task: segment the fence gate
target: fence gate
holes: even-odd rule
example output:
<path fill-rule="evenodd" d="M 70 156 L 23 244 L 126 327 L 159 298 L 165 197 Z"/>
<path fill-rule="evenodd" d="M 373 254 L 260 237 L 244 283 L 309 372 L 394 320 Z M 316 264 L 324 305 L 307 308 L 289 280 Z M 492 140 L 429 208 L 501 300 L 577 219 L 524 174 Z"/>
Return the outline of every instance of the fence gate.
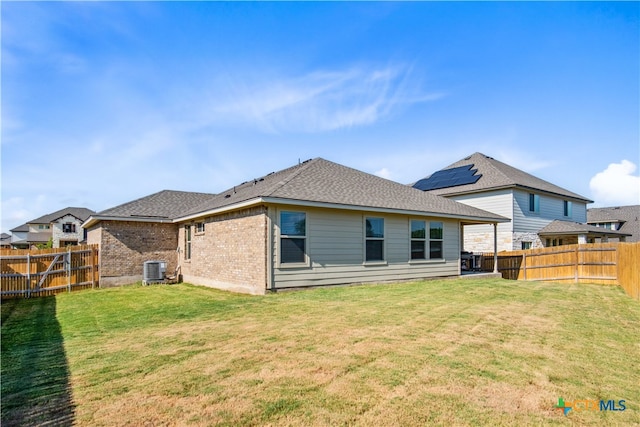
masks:
<path fill-rule="evenodd" d="M 0 251 L 1 274 L 1 298 L 41 296 L 51 295 L 61 292 L 96 287 L 98 283 L 98 252 L 97 245 L 25 251 L 15 250 L 4 250 Z"/>

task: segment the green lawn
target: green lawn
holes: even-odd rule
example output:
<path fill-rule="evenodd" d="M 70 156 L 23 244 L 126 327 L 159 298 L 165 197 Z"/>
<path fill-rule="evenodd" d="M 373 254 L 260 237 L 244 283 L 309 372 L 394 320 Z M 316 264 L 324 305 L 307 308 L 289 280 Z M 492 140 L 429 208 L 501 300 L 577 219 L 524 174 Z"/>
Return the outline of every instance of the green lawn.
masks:
<path fill-rule="evenodd" d="M 448 280 L 398 284 L 327 288 L 259 296 L 238 295 L 185 284 L 83 291 L 46 298 L 2 302 L 2 425 L 36 425 L 50 420 L 59 425 L 300 425 L 416 426 L 420 425 L 640 425 L 640 305 L 616 287 L 532 283 L 492 280 Z M 566 401 L 595 400 L 625 400 L 626 411 L 570 411 L 566 417 L 554 407 L 560 396 Z"/>

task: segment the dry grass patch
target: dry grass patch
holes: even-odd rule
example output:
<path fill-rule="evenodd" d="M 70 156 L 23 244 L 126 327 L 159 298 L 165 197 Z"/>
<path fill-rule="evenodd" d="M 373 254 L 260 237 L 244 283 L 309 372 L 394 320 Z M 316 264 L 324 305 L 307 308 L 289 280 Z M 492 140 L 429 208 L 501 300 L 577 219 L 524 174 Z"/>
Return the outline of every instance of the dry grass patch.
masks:
<path fill-rule="evenodd" d="M 84 292 L 58 296 L 55 317 L 62 340 L 73 404 L 73 420 L 78 425 L 291 425 L 566 425 L 640 424 L 637 381 L 640 334 L 640 306 L 617 288 L 587 285 L 573 286 L 510 282 L 499 280 L 471 281 L 464 280 L 322 289 L 255 297 L 231 294 L 187 285 L 139 287 Z M 4 409 L 4 398 L 13 391 L 4 381 L 21 373 L 4 362 L 13 350 L 5 345 L 5 332 L 12 334 L 29 323 L 28 309 L 34 301 L 19 301 L 3 323 L 3 423 L 13 420 L 14 409 Z M 566 417 L 553 408 L 558 399 L 626 399 L 628 409 L 623 412 L 575 412 Z M 3 320 L 11 307 L 3 305 Z"/>

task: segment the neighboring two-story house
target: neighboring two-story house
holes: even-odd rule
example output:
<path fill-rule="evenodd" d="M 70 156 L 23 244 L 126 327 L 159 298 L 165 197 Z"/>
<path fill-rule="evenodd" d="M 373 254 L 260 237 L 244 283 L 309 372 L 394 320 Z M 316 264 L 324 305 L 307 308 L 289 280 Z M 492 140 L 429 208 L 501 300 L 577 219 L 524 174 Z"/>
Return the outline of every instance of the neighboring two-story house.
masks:
<path fill-rule="evenodd" d="M 591 208 L 587 210 L 587 223 L 591 225 L 609 230 L 613 230 L 629 234 L 630 236 L 626 237 L 625 242 L 636 242 L 640 241 L 640 205 L 632 205 L 628 206 L 622 206 L 595 208 Z"/>
<path fill-rule="evenodd" d="M 78 207 L 68 207 L 58 211 L 39 217 L 11 230 L 12 234 L 11 246 L 15 248 L 27 248 L 34 247 L 38 245 L 47 244 L 51 239 L 52 247 L 56 248 L 71 245 L 76 245 L 86 241 L 85 231 L 82 227 L 82 223 L 96 212 L 89 209 Z"/>
<path fill-rule="evenodd" d="M 587 224 L 587 204 L 594 202 L 589 199 L 480 153 L 474 154 L 450 165 L 415 183 L 413 187 L 500 215 L 511 219 L 512 221 L 498 224 L 498 248 L 502 251 L 506 251 L 591 242 L 597 239 L 605 240 L 613 236 L 623 240 L 628 235 L 619 231 L 595 227 Z M 488 225 L 466 225 L 463 231 L 463 243 L 465 251 L 478 252 L 491 252 L 493 248 L 493 230 Z"/>

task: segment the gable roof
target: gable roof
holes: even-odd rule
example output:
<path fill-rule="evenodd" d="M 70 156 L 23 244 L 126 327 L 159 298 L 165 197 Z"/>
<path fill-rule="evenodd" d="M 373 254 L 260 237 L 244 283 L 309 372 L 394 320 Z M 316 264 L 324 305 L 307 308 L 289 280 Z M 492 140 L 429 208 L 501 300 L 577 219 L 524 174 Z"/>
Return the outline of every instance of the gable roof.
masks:
<path fill-rule="evenodd" d="M 21 225 L 14 228 L 10 230 L 12 233 L 21 232 L 27 232 L 29 231 L 29 227 L 27 223 L 25 223 Z"/>
<path fill-rule="evenodd" d="M 329 206 L 335 208 L 415 212 L 420 214 L 429 213 L 441 216 L 501 222 L 509 220 L 498 215 L 409 187 L 405 185 L 319 158 L 315 158 L 289 168 L 249 181 L 220 193 L 201 205 L 196 207 L 177 220 L 184 220 L 194 218 L 236 205 L 255 201 L 313 206 Z"/>
<path fill-rule="evenodd" d="M 54 221 L 67 215 L 71 215 L 75 217 L 81 221 L 85 221 L 90 216 L 96 212 L 89 209 L 80 207 L 68 207 L 49 214 L 47 214 L 38 218 L 27 222 L 27 224 L 49 224 Z"/>
<path fill-rule="evenodd" d="M 554 220 L 538 232 L 539 236 L 550 235 L 583 234 L 602 236 L 606 235 L 618 237 L 623 236 L 629 236 L 631 235 L 620 231 L 607 229 L 586 224 L 568 221 Z"/>
<path fill-rule="evenodd" d="M 457 168 L 470 167 L 470 172 L 475 171 L 473 177 L 479 177 L 474 182 L 461 184 L 453 183 L 449 186 L 428 191 L 434 194 L 446 196 L 479 192 L 496 189 L 517 187 L 529 190 L 539 191 L 592 204 L 593 201 L 576 193 L 570 191 L 511 166 L 478 152 L 458 161 L 435 173 L 415 183 L 413 187 L 418 188 L 428 186 L 438 177 L 438 172 Z"/>
<path fill-rule="evenodd" d="M 587 210 L 587 223 L 595 223 L 618 222 L 622 224 L 618 231 L 619 231 L 633 235 L 633 239 L 627 239 L 626 242 L 640 241 L 640 205 L 631 205 L 629 206 L 622 206 L 598 208 L 592 208 Z"/>

